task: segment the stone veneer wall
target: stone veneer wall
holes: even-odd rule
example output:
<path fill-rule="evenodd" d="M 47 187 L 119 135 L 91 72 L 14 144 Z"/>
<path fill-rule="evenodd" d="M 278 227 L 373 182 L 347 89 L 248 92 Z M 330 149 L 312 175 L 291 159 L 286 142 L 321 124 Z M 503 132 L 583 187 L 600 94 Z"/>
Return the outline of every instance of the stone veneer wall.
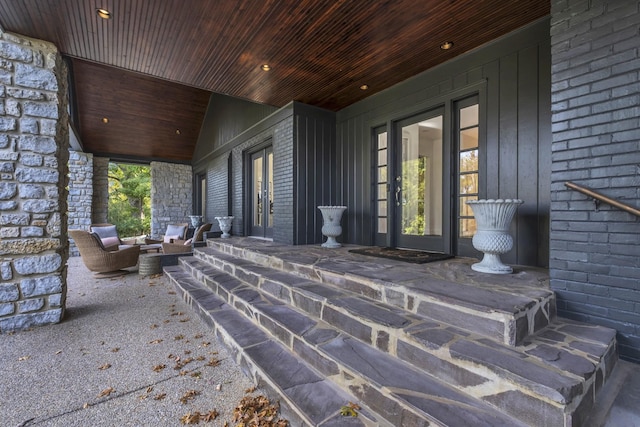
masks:
<path fill-rule="evenodd" d="M 591 199 L 564 186 L 565 181 L 571 181 L 636 207 L 638 202 L 640 179 L 640 54 L 638 33 L 640 26 L 640 1 L 585 0 L 551 0 L 552 80 L 552 199 L 550 245 L 550 266 L 551 286 L 556 293 L 559 315 L 617 329 L 618 347 L 622 358 L 640 363 L 640 221 L 634 215 L 603 204 L 598 210 Z"/>
<path fill-rule="evenodd" d="M 156 238 L 163 235 L 168 225 L 178 223 L 190 223 L 189 217 L 192 213 L 193 205 L 193 174 L 191 165 L 186 165 L 157 162 L 151 162 L 151 169 L 151 235 Z"/>
<path fill-rule="evenodd" d="M 109 158 L 94 157 L 93 162 L 93 194 L 92 205 L 93 209 L 92 216 L 92 224 L 107 223 L 108 221 L 108 213 L 109 191 L 108 176 Z"/>
<path fill-rule="evenodd" d="M 86 153 L 75 151 L 71 151 L 69 161 L 69 184 L 68 207 L 68 225 L 69 229 L 75 229 L 88 230 L 92 222 L 93 178 L 94 165 L 93 167 L 93 155 Z M 70 256 L 79 256 L 78 250 L 74 243 L 70 241 L 69 252 Z"/>
<path fill-rule="evenodd" d="M 33 326 L 59 322 L 63 318 L 67 286 L 66 279 L 66 263 L 68 256 L 67 223 L 67 180 L 69 144 L 67 103 L 67 70 L 58 51 L 52 44 L 0 31 L 0 235 L 0 332 L 23 329 Z"/>

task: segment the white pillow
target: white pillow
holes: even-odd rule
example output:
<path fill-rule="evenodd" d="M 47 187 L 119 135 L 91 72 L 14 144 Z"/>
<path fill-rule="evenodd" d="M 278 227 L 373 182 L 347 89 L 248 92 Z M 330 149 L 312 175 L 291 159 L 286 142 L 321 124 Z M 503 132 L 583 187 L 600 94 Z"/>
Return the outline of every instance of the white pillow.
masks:
<path fill-rule="evenodd" d="M 186 228 L 188 227 L 184 226 L 172 225 L 168 225 L 165 234 L 166 235 L 174 236 L 175 235 L 179 236 L 179 238 L 182 238 L 185 234 Z"/>
<path fill-rule="evenodd" d="M 172 240 L 178 240 L 179 238 L 179 236 L 177 235 L 165 235 L 164 238 L 164 243 L 172 243 Z"/>
<path fill-rule="evenodd" d="M 184 245 L 191 245 L 192 243 L 193 238 L 191 238 L 187 240 L 184 243 Z"/>

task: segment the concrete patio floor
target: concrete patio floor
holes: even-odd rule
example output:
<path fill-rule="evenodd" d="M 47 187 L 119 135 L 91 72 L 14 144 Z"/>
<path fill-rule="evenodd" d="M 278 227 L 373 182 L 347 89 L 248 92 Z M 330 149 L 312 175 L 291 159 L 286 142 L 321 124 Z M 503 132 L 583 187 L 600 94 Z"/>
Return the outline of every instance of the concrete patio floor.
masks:
<path fill-rule="evenodd" d="M 203 424 L 214 426 L 232 425 L 233 411 L 252 384 L 229 357 L 226 350 L 202 321 L 192 313 L 161 276 L 140 277 L 136 272 L 116 278 L 96 280 L 77 257 L 71 257 L 68 263 L 67 311 L 62 323 L 0 336 L 0 425 L 8 427 L 29 426 L 181 426 L 181 417 L 198 412 L 206 414 L 215 409 L 220 414 L 214 422 Z M 191 390 L 198 393 L 186 398 Z"/>

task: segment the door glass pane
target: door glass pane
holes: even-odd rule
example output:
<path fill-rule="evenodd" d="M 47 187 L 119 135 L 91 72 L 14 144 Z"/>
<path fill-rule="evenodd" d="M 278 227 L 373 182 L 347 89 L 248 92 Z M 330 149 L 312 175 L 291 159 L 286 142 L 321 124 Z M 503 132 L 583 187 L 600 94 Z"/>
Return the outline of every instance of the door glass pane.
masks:
<path fill-rule="evenodd" d="M 376 195 L 376 203 L 378 220 L 377 223 L 377 233 L 387 233 L 387 200 L 388 178 L 387 174 L 388 170 L 387 161 L 388 150 L 387 145 L 387 132 L 381 132 L 377 134 L 377 140 L 376 144 L 377 152 L 376 179 L 377 190 Z"/>
<path fill-rule="evenodd" d="M 268 196 L 266 202 L 264 203 L 268 203 L 267 218 L 267 227 L 273 227 L 273 164 L 273 152 L 268 150 L 267 157 L 267 165 L 266 176 L 267 186 L 266 191 Z"/>
<path fill-rule="evenodd" d="M 459 176 L 458 191 L 459 204 L 458 213 L 458 223 L 459 237 L 467 238 L 472 237 L 476 230 L 476 223 L 471 210 L 465 202 L 469 200 L 475 200 L 478 198 L 479 184 L 479 110 L 478 103 L 470 106 L 459 109 L 459 126 L 458 130 L 459 148 L 459 159 L 458 172 Z"/>
<path fill-rule="evenodd" d="M 263 160 L 261 155 L 254 155 L 252 161 L 253 168 L 252 173 L 252 187 L 253 207 L 252 218 L 253 226 L 263 226 L 262 217 L 263 209 L 262 205 L 263 201 L 262 194 L 263 167 Z"/>
<path fill-rule="evenodd" d="M 424 236 L 442 236 L 442 200 L 443 134 L 442 129 L 444 117 L 440 115 L 427 120 L 402 127 L 401 166 L 401 177 L 396 189 L 401 189 L 396 198 L 396 203 L 400 205 L 401 233 L 405 235 Z"/>

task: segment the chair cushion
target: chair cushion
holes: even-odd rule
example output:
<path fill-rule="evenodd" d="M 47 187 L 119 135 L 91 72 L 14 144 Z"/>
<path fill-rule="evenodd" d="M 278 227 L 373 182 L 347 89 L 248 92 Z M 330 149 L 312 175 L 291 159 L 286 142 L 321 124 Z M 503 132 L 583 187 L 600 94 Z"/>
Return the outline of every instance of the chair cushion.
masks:
<path fill-rule="evenodd" d="M 187 226 L 183 225 L 168 225 L 165 234 L 165 236 L 178 236 L 178 238 L 184 238 L 186 233 Z"/>
<path fill-rule="evenodd" d="M 105 248 L 108 247 L 115 245 L 119 245 L 120 243 L 120 239 L 116 236 L 109 236 L 111 237 L 102 238 L 100 239 L 102 243 L 102 244 Z"/>
<path fill-rule="evenodd" d="M 91 227 L 91 231 L 96 234 L 101 238 L 99 239 L 104 239 L 110 237 L 114 237 L 118 238 L 117 230 L 115 225 L 110 225 L 112 226 L 103 226 Z"/>

